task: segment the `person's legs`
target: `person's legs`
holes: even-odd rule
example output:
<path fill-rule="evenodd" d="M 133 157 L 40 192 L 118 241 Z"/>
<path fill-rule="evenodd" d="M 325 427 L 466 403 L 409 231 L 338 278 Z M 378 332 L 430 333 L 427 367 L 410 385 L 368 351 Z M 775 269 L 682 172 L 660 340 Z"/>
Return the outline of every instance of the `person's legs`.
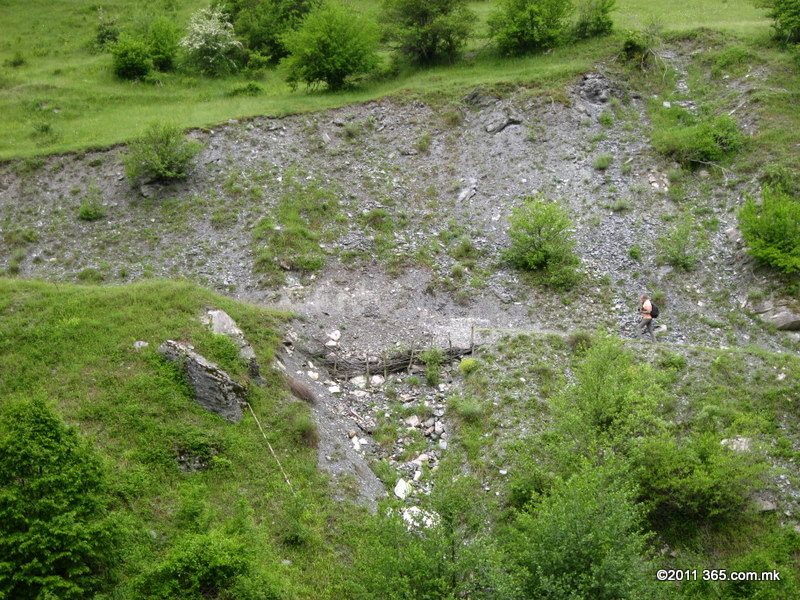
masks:
<path fill-rule="evenodd" d="M 645 330 L 650 336 L 653 342 L 657 342 L 653 329 L 654 323 L 654 319 L 650 318 L 645 320 Z"/>

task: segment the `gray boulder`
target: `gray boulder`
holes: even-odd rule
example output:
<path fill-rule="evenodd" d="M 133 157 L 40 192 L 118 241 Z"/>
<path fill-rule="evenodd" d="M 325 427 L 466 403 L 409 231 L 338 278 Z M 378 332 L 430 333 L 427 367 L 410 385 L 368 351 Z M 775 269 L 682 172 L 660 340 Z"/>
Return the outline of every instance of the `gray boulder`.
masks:
<path fill-rule="evenodd" d="M 204 408 L 219 415 L 228 421 L 234 423 L 240 422 L 243 416 L 242 407 L 246 402 L 246 390 L 242 385 L 235 381 L 223 370 L 217 365 L 194 351 L 191 345 L 167 339 L 157 350 L 164 358 L 181 366 L 195 394 L 195 401 Z"/>
<path fill-rule="evenodd" d="M 763 300 L 765 301 L 749 302 L 745 305 L 746 309 L 755 314 L 759 315 L 761 319 L 773 325 L 779 330 L 788 331 L 800 330 L 800 313 L 796 311 L 786 302 L 775 302 L 771 300 Z"/>

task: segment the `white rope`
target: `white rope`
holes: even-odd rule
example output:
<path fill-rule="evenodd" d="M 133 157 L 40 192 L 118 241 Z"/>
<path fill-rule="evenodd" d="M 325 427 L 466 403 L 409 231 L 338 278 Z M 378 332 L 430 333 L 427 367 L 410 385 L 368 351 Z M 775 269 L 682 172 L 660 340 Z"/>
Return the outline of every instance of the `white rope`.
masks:
<path fill-rule="evenodd" d="M 293 494 L 295 494 L 293 487 L 277 456 L 267 438 L 263 429 L 250 404 L 248 402 L 247 405 L 261 432 L 273 457 L 278 465 L 281 472 L 287 485 Z"/>

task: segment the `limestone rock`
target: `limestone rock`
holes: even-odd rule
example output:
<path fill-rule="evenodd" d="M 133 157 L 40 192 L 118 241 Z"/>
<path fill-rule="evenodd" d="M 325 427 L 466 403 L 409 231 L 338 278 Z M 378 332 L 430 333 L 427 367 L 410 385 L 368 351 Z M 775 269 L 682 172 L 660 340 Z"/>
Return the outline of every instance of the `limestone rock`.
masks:
<path fill-rule="evenodd" d="M 750 452 L 752 445 L 752 440 L 749 438 L 738 436 L 731 439 L 724 439 L 721 441 L 721 445 L 725 446 L 738 453 Z"/>
<path fill-rule="evenodd" d="M 242 385 L 235 381 L 223 370 L 217 365 L 195 352 L 190 345 L 168 339 L 158 348 L 158 352 L 166 359 L 182 366 L 188 380 L 195 394 L 195 401 L 204 408 L 219 415 L 228 421 L 234 423 L 240 422 L 242 418 L 242 405 L 246 403 L 246 390 Z"/>
<path fill-rule="evenodd" d="M 239 355 L 249 366 L 249 372 L 252 377 L 260 377 L 259 367 L 254 350 L 245 338 L 244 334 L 231 317 L 226 312 L 216 309 L 207 311 L 208 318 L 206 322 L 211 328 L 213 333 L 218 334 L 225 335 L 232 339 L 239 347 Z"/>
<path fill-rule="evenodd" d="M 149 346 L 149 343 L 145 341 L 135 341 L 133 345 L 134 349 L 138 351 Z"/>
<path fill-rule="evenodd" d="M 394 489 L 394 493 L 399 499 L 404 499 L 410 494 L 412 490 L 411 485 L 402 478 L 399 478 L 397 482 Z"/>

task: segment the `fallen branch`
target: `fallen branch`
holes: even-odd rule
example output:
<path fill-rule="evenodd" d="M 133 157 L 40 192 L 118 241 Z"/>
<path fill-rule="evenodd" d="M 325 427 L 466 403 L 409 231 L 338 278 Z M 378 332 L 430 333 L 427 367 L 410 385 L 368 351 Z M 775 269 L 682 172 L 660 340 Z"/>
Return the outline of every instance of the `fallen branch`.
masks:
<path fill-rule="evenodd" d="M 365 374 L 382 372 L 386 374 L 399 372 L 408 370 L 420 356 L 422 352 L 412 349 L 387 357 L 360 358 L 355 356 L 342 356 L 337 354 L 318 357 L 333 377 L 349 378 Z M 456 359 L 473 353 L 474 346 L 462 348 L 458 347 L 442 348 L 440 350 L 445 361 Z"/>

